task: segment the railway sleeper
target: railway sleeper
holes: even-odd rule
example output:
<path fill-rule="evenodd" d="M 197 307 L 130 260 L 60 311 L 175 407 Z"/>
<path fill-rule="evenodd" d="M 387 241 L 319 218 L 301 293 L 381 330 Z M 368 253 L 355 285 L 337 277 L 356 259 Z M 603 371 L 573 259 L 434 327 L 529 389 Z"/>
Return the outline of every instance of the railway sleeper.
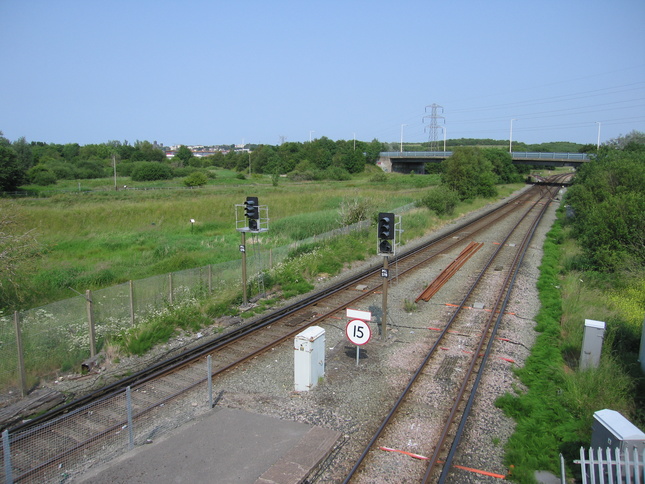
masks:
<path fill-rule="evenodd" d="M 108 428 L 111 426 L 123 421 L 126 417 L 125 402 L 122 408 L 112 408 L 106 405 L 93 409 L 91 418 L 99 425 Z"/>

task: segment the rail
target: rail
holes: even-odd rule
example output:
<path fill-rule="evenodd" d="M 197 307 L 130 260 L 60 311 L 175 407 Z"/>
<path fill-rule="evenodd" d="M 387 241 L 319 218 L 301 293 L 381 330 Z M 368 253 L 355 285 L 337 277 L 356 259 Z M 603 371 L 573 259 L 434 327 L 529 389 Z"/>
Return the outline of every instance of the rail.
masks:
<path fill-rule="evenodd" d="M 108 446 L 110 455 L 121 453 L 134 439 L 141 443 L 145 436 L 155 431 L 155 423 L 136 425 L 137 431 L 136 436 L 128 437 L 129 431 L 134 426 L 125 423 L 123 409 L 127 407 L 127 399 L 123 395 L 123 384 L 131 385 L 134 410 L 133 419 L 137 421 L 154 410 L 161 412 L 162 402 L 154 399 L 166 385 L 154 378 L 165 372 L 160 363 L 109 386 L 91 398 L 78 400 L 8 431 L 4 434 L 5 466 L 0 465 L 1 475 L 9 471 L 15 482 L 43 482 L 50 473 L 62 469 L 68 472 L 75 468 L 76 460 L 96 446 Z M 213 348 L 213 344 L 222 347 L 235 339 L 235 334 L 251 334 L 254 328 L 277 328 L 277 320 L 287 315 L 305 324 L 314 324 L 316 320 L 310 316 L 291 314 L 298 310 L 289 305 L 248 326 L 244 326 L 211 342 L 182 353 L 175 363 L 179 368 L 195 357 L 200 362 Z M 164 395 L 163 405 L 168 406 L 171 400 L 190 388 L 204 385 L 205 381 L 201 372 L 192 372 L 186 368 L 179 377 L 175 375 L 168 395 Z M 298 305 L 315 304 L 321 312 L 324 305 L 319 300 L 336 289 L 349 289 L 352 298 L 367 297 L 371 291 L 355 295 L 355 279 L 344 281 L 300 301 Z M 490 217 L 497 217 L 496 210 L 510 209 L 513 204 L 507 203 L 500 207 L 478 215 L 472 222 L 480 221 L 480 226 L 489 226 Z M 456 227 L 430 242 L 444 241 L 448 244 L 455 244 L 453 235 L 463 227 Z M 381 282 L 380 268 L 375 266 L 357 276 L 372 276 Z M 214 371 L 224 371 L 231 366 L 221 363 L 230 361 L 220 356 L 212 361 L 219 368 Z M 108 408 L 108 400 L 116 399 L 117 406 L 121 411 Z M 43 444 L 41 438 L 47 441 L 47 456 L 41 456 Z M 399 256 L 412 255 L 421 251 L 424 247 L 419 247 Z M 347 306 L 346 302 L 332 306 L 331 312 Z M 59 444 L 47 439 L 48 435 L 60 436 Z M 77 417 L 83 419 L 83 425 L 71 422 Z M 88 435 L 80 430 L 85 426 L 90 427 Z M 95 430 L 105 418 L 105 425 L 97 431 Z M 370 283 L 374 290 L 378 290 L 377 283 Z M 315 317 L 325 317 L 324 311 Z M 285 326 L 296 327 L 290 321 Z M 31 435 L 37 440 L 30 442 Z M 248 349 L 248 343 L 241 346 Z M 231 345 L 231 353 L 236 350 Z"/>
<path fill-rule="evenodd" d="M 500 292 L 494 305 L 487 323 L 481 334 L 481 339 L 477 348 L 472 352 L 473 356 L 467 373 L 464 378 L 446 424 L 432 457 L 428 458 L 429 464 L 422 482 L 427 482 L 436 465 L 440 462 L 439 458 L 453 424 L 459 423 L 459 427 L 454 438 L 448 457 L 442 463 L 444 464 L 440 482 L 444 482 L 461 437 L 468 414 L 473 403 L 473 399 L 486 364 L 487 355 L 491 352 L 492 344 L 507 303 L 514 280 L 522 261 L 524 252 L 528 246 L 536 226 L 549 203 L 543 203 L 539 214 L 533 221 L 521 245 L 521 250 L 517 253 L 512 265 L 513 269 L 509 272 L 505 281 L 501 286 L 505 289 Z M 349 483 L 362 467 L 364 461 L 388 426 L 392 423 L 395 416 L 432 357 L 440 346 L 441 342 L 445 335 L 451 331 L 452 324 L 459 312 L 483 277 L 484 270 L 473 284 L 457 310 L 448 322 L 437 339 L 427 353 L 425 357 L 392 407 L 354 465 L 345 478 L 344 483 Z M 463 403 L 463 398 L 470 383 L 469 375 L 476 375 L 476 380 L 461 419 L 457 418 L 458 410 Z M 499 246 L 488 262 L 487 267 L 492 267 L 496 257 L 506 243 L 502 241 Z M 531 211 L 530 208 L 505 239 L 509 238 Z M 539 206 L 540 200 L 533 204 L 532 208 Z M 484 347 L 483 358 L 476 356 L 481 354 Z M 469 232 L 471 238 L 475 232 Z"/>

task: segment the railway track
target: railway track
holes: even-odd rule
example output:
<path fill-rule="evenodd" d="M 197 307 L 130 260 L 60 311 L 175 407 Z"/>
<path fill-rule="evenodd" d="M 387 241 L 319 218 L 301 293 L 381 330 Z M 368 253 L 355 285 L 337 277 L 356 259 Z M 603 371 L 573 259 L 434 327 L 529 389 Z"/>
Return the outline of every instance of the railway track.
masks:
<path fill-rule="evenodd" d="M 127 397 L 131 400 L 133 412 L 130 418 L 142 420 L 188 390 L 205 383 L 204 372 L 194 368 L 203 368 L 204 357 L 211 356 L 213 375 L 225 372 L 291 338 L 307 327 L 321 322 L 379 292 L 383 281 L 379 267 L 371 267 L 349 280 L 338 283 L 288 306 L 189 351 L 170 361 L 161 363 L 68 404 L 11 430 L 14 437 L 11 445 L 14 482 L 45 482 L 51 474 L 55 475 L 60 462 L 81 459 L 94 448 L 127 428 L 130 423 L 123 415 L 124 389 L 129 388 Z M 543 187 L 534 189 L 494 210 L 482 215 L 468 224 L 397 257 L 395 277 L 405 277 L 434 258 L 449 251 L 464 247 L 480 232 L 529 203 L 534 191 L 546 191 Z M 90 405 L 96 405 L 95 410 L 86 410 Z"/>
<path fill-rule="evenodd" d="M 425 482 L 460 482 L 453 474 L 463 468 L 452 466 L 471 409 L 505 309 L 518 271 L 534 232 L 557 188 L 541 191 L 539 198 L 529 206 L 488 258 L 482 261 L 483 267 L 461 296 L 461 301 L 444 327 L 438 328 L 439 334 L 424 358 L 368 443 L 344 482 L 376 482 L 380 476 L 388 475 L 389 481 Z M 391 452 L 402 452 L 412 457 L 405 466 L 392 466 Z M 421 442 L 419 454 L 401 450 L 408 447 L 411 429 L 416 429 L 413 438 Z M 468 252 L 455 260 L 471 256 Z M 441 395 L 443 403 L 437 402 L 437 395 Z"/>

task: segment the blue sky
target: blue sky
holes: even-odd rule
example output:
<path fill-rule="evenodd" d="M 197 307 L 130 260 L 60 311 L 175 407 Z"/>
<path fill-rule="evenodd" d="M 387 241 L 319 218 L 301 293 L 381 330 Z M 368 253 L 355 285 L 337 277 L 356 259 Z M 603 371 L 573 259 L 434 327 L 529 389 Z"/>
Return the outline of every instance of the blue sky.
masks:
<path fill-rule="evenodd" d="M 24 136 L 28 141 L 98 143 L 113 140 L 148 140 L 170 145 L 254 143 L 279 144 L 282 139 L 301 142 L 320 137 L 398 142 L 427 141 L 431 135 L 428 106 L 437 103 L 447 137 L 509 139 L 512 118 L 513 140 L 534 143 L 562 140 L 596 144 L 599 126 L 601 142 L 635 130 L 645 132 L 645 2 L 641 0 L 505 0 L 399 1 L 163 0 L 0 0 L 0 43 L 3 67 L 0 71 L 0 131 L 12 141 Z"/>

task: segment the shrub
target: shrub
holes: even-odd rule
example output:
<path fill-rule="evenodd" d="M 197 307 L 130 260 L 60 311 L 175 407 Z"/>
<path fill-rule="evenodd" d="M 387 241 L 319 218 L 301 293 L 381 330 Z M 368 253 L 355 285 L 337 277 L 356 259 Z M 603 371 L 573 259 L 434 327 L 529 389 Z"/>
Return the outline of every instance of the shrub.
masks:
<path fill-rule="evenodd" d="M 434 211 L 438 216 L 451 215 L 459 201 L 459 196 L 458 192 L 444 185 L 441 185 L 429 191 L 427 195 L 420 201 L 420 205 L 424 206 L 430 210 Z"/>
<path fill-rule="evenodd" d="M 101 161 L 96 160 L 80 161 L 76 165 L 74 174 L 76 179 L 88 179 L 101 178 L 106 175 L 106 171 Z"/>
<path fill-rule="evenodd" d="M 338 210 L 339 216 L 339 221 L 342 226 L 350 225 L 368 219 L 372 208 L 370 201 L 356 197 L 349 200 L 343 200 Z"/>
<path fill-rule="evenodd" d="M 75 168 L 69 163 L 57 160 L 53 160 L 47 162 L 44 164 L 37 165 L 34 169 L 39 167 L 45 168 L 53 173 L 58 180 L 71 180 L 79 177 L 76 172 Z"/>
<path fill-rule="evenodd" d="M 183 182 L 185 186 L 192 187 L 197 187 L 207 185 L 208 179 L 206 175 L 200 172 L 192 172 L 189 176 L 185 178 Z"/>
<path fill-rule="evenodd" d="M 47 168 L 41 165 L 38 165 L 28 170 L 27 175 L 32 184 L 42 186 L 46 186 L 56 184 L 57 180 L 56 174 Z"/>
<path fill-rule="evenodd" d="M 323 176 L 327 179 L 337 181 L 341 181 L 350 180 L 351 176 L 348 171 L 342 168 L 333 166 L 335 167 L 330 167 L 325 170 Z"/>
<path fill-rule="evenodd" d="M 126 177 L 130 177 L 132 173 L 132 172 L 137 165 L 137 163 L 134 163 L 126 161 L 122 161 L 116 165 L 116 169 L 118 177 L 119 176 Z"/>
<path fill-rule="evenodd" d="M 153 162 L 141 162 L 132 170 L 131 177 L 132 181 L 150 181 L 171 179 L 173 176 L 170 166 L 161 163 Z"/>
<path fill-rule="evenodd" d="M 186 177 L 199 170 L 192 166 L 179 166 L 181 167 L 172 166 L 173 174 L 176 177 Z"/>
<path fill-rule="evenodd" d="M 488 197 L 492 197 L 496 195 L 497 191 L 495 187 L 496 177 L 493 171 L 493 164 L 487 159 L 479 148 L 469 147 L 459 147 L 454 150 L 452 155 L 442 162 L 442 181 L 451 188 L 458 191 L 461 201 L 479 196 Z"/>
<path fill-rule="evenodd" d="M 288 178 L 292 181 L 306 181 L 315 180 L 316 178 L 315 172 L 311 171 L 293 171 L 288 174 Z"/>
<path fill-rule="evenodd" d="M 567 201 L 575 214 L 571 222 L 574 230 L 574 235 L 579 241 L 585 256 L 596 268 L 610 272 L 629 267 L 643 267 L 645 263 L 645 250 L 642 242 L 645 235 L 645 194 L 643 190 L 645 183 L 645 170 L 642 157 L 628 152 L 612 151 L 604 151 L 599 154 L 596 160 L 581 167 L 572 187 L 567 192 Z"/>

